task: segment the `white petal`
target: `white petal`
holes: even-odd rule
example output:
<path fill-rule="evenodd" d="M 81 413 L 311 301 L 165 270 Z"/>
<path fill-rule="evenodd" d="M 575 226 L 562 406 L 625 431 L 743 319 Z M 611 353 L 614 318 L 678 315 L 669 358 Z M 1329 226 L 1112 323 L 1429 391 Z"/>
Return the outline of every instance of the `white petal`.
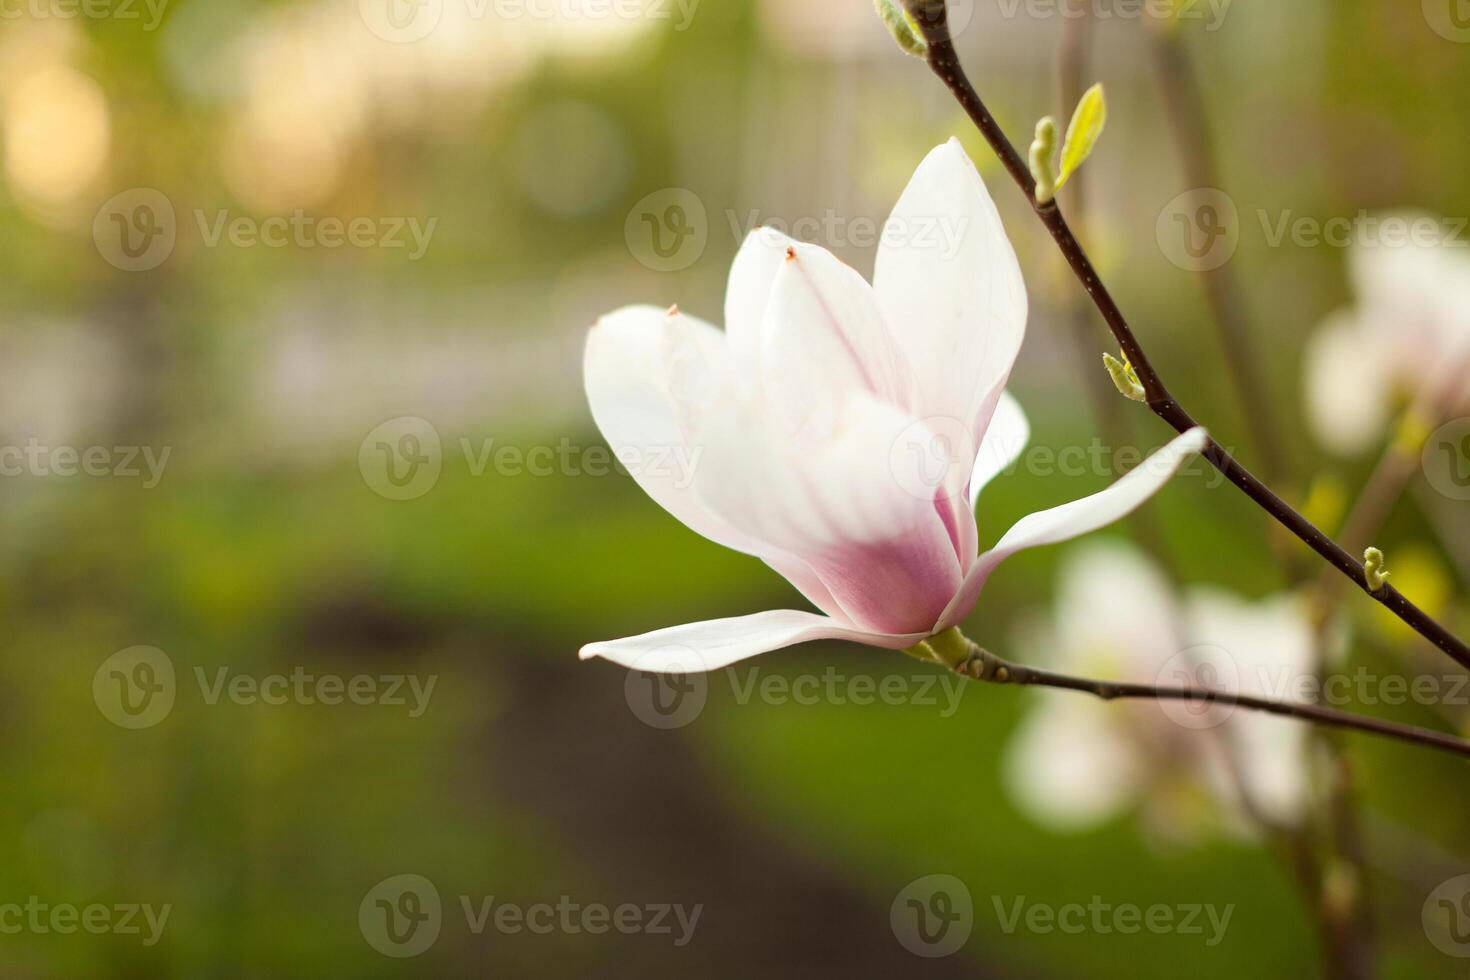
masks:
<path fill-rule="evenodd" d="M 584 379 L 593 418 L 619 459 L 647 459 L 648 464 L 628 467 L 638 484 L 658 503 L 697 532 L 729 547 L 744 551 L 749 542 L 707 511 L 689 491 L 693 458 L 686 435 L 695 407 L 681 402 L 683 386 L 672 377 L 676 363 L 682 373 L 692 373 L 703 359 L 713 363 L 708 368 L 710 378 L 721 378 L 728 355 L 719 330 L 690 316 L 674 315 L 652 307 L 628 307 L 603 317 L 588 335 L 584 358 Z M 706 398 L 724 398 L 723 381 L 712 380 Z M 653 466 L 654 459 L 664 459 L 671 465 Z M 687 470 L 673 464 L 676 459 L 687 464 Z"/>
<path fill-rule="evenodd" d="M 797 243 L 785 235 L 771 228 L 757 228 L 748 234 L 732 264 L 725 297 L 725 330 L 735 362 L 742 377 L 753 379 L 759 376 L 760 352 L 766 313 L 776 275 L 786 260 L 788 248 Z"/>
<path fill-rule="evenodd" d="M 1024 549 L 1066 541 L 1106 526 L 1129 514 L 1164 486 L 1188 456 L 1203 449 L 1208 439 L 1204 429 L 1196 428 L 1179 436 L 1107 489 L 1088 497 L 1025 517 L 1006 532 L 994 548 L 980 556 L 967 574 L 964 584 L 949 605 L 937 626 L 940 630 L 956 625 L 969 613 L 990 573 L 1007 558 Z"/>
<path fill-rule="evenodd" d="M 1121 716 L 1108 705 L 1048 691 L 1019 728 L 1008 747 L 1002 773 L 1013 801 L 1033 820 L 1055 831 L 1072 832 L 1087 829 L 1120 814 L 1139 790 L 1138 749 L 1120 731 Z"/>
<path fill-rule="evenodd" d="M 983 489 L 996 476 L 1011 466 L 1024 452 L 1030 437 L 1029 423 L 1019 402 L 1007 392 L 1002 394 L 981 442 L 970 482 L 970 505 L 973 510 Z"/>
<path fill-rule="evenodd" d="M 732 410 L 735 395 L 729 391 L 728 354 L 724 336 L 715 328 L 692 317 L 648 307 L 629 307 L 606 316 L 589 332 L 584 359 L 585 383 L 594 420 L 619 459 L 625 461 L 635 480 L 653 500 L 695 532 L 726 547 L 763 558 L 821 609 L 832 606 L 830 594 L 804 562 L 736 529 L 704 504 L 692 489 L 701 461 L 701 447 L 688 441 L 688 430 L 708 426 L 711 415 Z"/>
<path fill-rule="evenodd" d="M 752 615 L 676 626 L 635 637 L 589 644 L 579 652 L 582 659 L 602 657 L 629 668 L 652 672 L 687 673 L 719 669 L 749 657 L 806 642 L 818 640 L 842 640 L 890 649 L 904 649 L 925 639 L 924 633 L 897 636 L 852 629 L 824 616 L 795 611 L 771 611 Z"/>
<path fill-rule="evenodd" d="M 849 394 L 862 391 L 905 410 L 913 403 L 914 377 L 883 318 L 871 288 L 861 275 L 818 246 L 792 243 L 775 277 L 765 315 L 760 361 L 763 380 L 773 411 L 786 418 L 792 431 L 830 431 Z"/>
<path fill-rule="evenodd" d="M 1332 318 L 1308 340 L 1304 358 L 1307 413 L 1313 430 L 1324 446 L 1341 455 L 1357 455 L 1383 439 L 1388 424 L 1395 366 L 1392 350 L 1380 341 L 1377 333 L 1364 329 L 1350 314 L 1342 313 Z"/>
<path fill-rule="evenodd" d="M 934 149 L 919 166 L 888 222 L 877 255 L 874 285 L 883 313 L 923 385 L 924 402 L 917 415 L 947 417 L 969 427 L 978 440 L 1004 386 L 1022 342 L 1027 315 L 1027 297 L 1018 261 L 983 181 L 957 141 L 953 140 Z"/>
<path fill-rule="evenodd" d="M 902 431 L 912 423 L 904 415 L 868 397 L 853 396 L 838 414 L 842 427 L 820 442 L 795 441 L 754 407 L 712 420 L 701 436 L 699 467 L 695 471 L 695 488 L 700 500 L 748 537 L 772 543 L 794 553 L 804 553 L 810 546 L 886 539 L 896 528 L 909 525 L 912 512 L 924 509 L 902 493 L 890 470 L 889 450 Z"/>

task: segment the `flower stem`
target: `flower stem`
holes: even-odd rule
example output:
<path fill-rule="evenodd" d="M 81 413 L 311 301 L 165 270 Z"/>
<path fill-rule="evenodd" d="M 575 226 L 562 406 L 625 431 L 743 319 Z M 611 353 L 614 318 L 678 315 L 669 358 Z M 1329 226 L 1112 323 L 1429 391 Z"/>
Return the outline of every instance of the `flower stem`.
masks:
<path fill-rule="evenodd" d="M 1116 303 L 1054 201 L 1044 206 L 1034 204 L 1035 187 L 1027 164 L 995 120 L 963 71 L 948 31 L 943 0 L 907 0 L 928 41 L 927 64 L 952 92 L 1024 194 L 1104 319 L 1121 349 L 1136 371 L 1145 392 L 1145 401 L 1153 412 L 1181 434 L 1199 425 L 1167 389 Z M 1207 460 L 1258 505 L 1364 591 L 1462 666 L 1470 669 L 1470 647 L 1390 584 L 1375 592 L 1369 588 L 1362 563 L 1293 508 L 1242 465 L 1212 438 L 1202 453 Z"/>

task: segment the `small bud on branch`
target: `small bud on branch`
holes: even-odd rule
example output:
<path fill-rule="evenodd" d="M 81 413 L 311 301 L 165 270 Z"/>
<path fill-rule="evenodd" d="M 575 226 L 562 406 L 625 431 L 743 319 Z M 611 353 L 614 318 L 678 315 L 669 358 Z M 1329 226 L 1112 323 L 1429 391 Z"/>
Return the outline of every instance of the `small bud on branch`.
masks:
<path fill-rule="evenodd" d="M 1110 353 L 1104 352 L 1103 359 L 1106 369 L 1119 392 L 1131 400 L 1142 402 L 1147 400 L 1146 392 L 1133 366 L 1126 358 L 1121 361 Z"/>
<path fill-rule="evenodd" d="M 1386 560 L 1382 551 L 1375 547 L 1368 547 L 1364 553 L 1364 573 L 1369 592 L 1378 593 L 1383 589 L 1390 574 L 1385 568 Z"/>
<path fill-rule="evenodd" d="M 911 14 L 898 4 L 898 0 L 875 0 L 875 9 L 901 49 L 907 53 L 916 57 L 923 58 L 927 55 L 928 46 L 918 25 Z"/>
<path fill-rule="evenodd" d="M 1058 181 L 1053 161 L 1056 148 L 1057 128 L 1054 118 L 1047 116 L 1038 121 L 1035 131 L 1035 138 L 1030 148 L 1029 158 L 1031 173 L 1036 183 L 1035 198 L 1037 204 L 1044 205 L 1051 203 L 1054 198 L 1058 185 Z"/>

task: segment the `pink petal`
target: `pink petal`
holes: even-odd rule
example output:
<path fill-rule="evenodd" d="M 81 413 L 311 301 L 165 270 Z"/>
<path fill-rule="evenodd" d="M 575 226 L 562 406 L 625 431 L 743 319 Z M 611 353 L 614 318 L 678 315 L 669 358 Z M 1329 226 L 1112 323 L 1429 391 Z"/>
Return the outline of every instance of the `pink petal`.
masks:
<path fill-rule="evenodd" d="M 863 628 L 892 633 L 909 633 L 930 626 L 961 581 L 961 567 L 948 532 L 932 504 L 933 487 L 923 483 L 915 455 L 901 451 L 906 439 L 926 440 L 925 429 L 898 410 L 865 394 L 851 397 L 839 418 L 841 428 L 824 441 L 795 440 L 757 413 L 727 418 L 708 433 L 694 486 L 707 507 L 741 533 L 804 560 L 822 580 L 836 604 L 820 608 Z"/>

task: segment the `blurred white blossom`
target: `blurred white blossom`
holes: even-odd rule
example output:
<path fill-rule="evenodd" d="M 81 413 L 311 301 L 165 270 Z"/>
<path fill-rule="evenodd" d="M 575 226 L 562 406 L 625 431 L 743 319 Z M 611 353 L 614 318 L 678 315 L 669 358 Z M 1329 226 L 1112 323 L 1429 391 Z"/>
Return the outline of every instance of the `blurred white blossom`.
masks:
<path fill-rule="evenodd" d="M 1450 410 L 1470 406 L 1470 243 L 1441 232 L 1450 224 L 1419 213 L 1383 217 L 1412 232 L 1401 237 L 1351 246 L 1350 272 L 1356 306 L 1333 314 L 1307 345 L 1305 364 L 1308 415 L 1316 435 L 1327 448 L 1344 455 L 1360 453 L 1384 439 L 1396 406 L 1426 395 Z"/>
<path fill-rule="evenodd" d="M 1246 833 L 1252 810 L 1275 823 L 1294 823 L 1308 800 L 1308 728 L 1297 721 L 1184 702 L 1106 702 L 1066 692 L 1040 691 L 1034 710 L 1022 723 L 1006 753 L 1005 778 L 1014 801 L 1035 821 L 1057 831 L 1082 831 L 1136 808 L 1153 834 L 1176 841 L 1193 841 L 1209 830 Z M 1110 542 L 1082 547 L 1064 564 L 1055 608 L 1048 622 L 1032 629 L 1021 645 L 1037 661 L 1071 674 L 1173 686 L 1211 686 L 1244 694 L 1291 698 L 1312 669 L 1314 637 L 1298 598 L 1283 595 L 1252 602 L 1214 588 L 1198 588 L 1179 600 L 1158 568 L 1131 546 Z"/>

